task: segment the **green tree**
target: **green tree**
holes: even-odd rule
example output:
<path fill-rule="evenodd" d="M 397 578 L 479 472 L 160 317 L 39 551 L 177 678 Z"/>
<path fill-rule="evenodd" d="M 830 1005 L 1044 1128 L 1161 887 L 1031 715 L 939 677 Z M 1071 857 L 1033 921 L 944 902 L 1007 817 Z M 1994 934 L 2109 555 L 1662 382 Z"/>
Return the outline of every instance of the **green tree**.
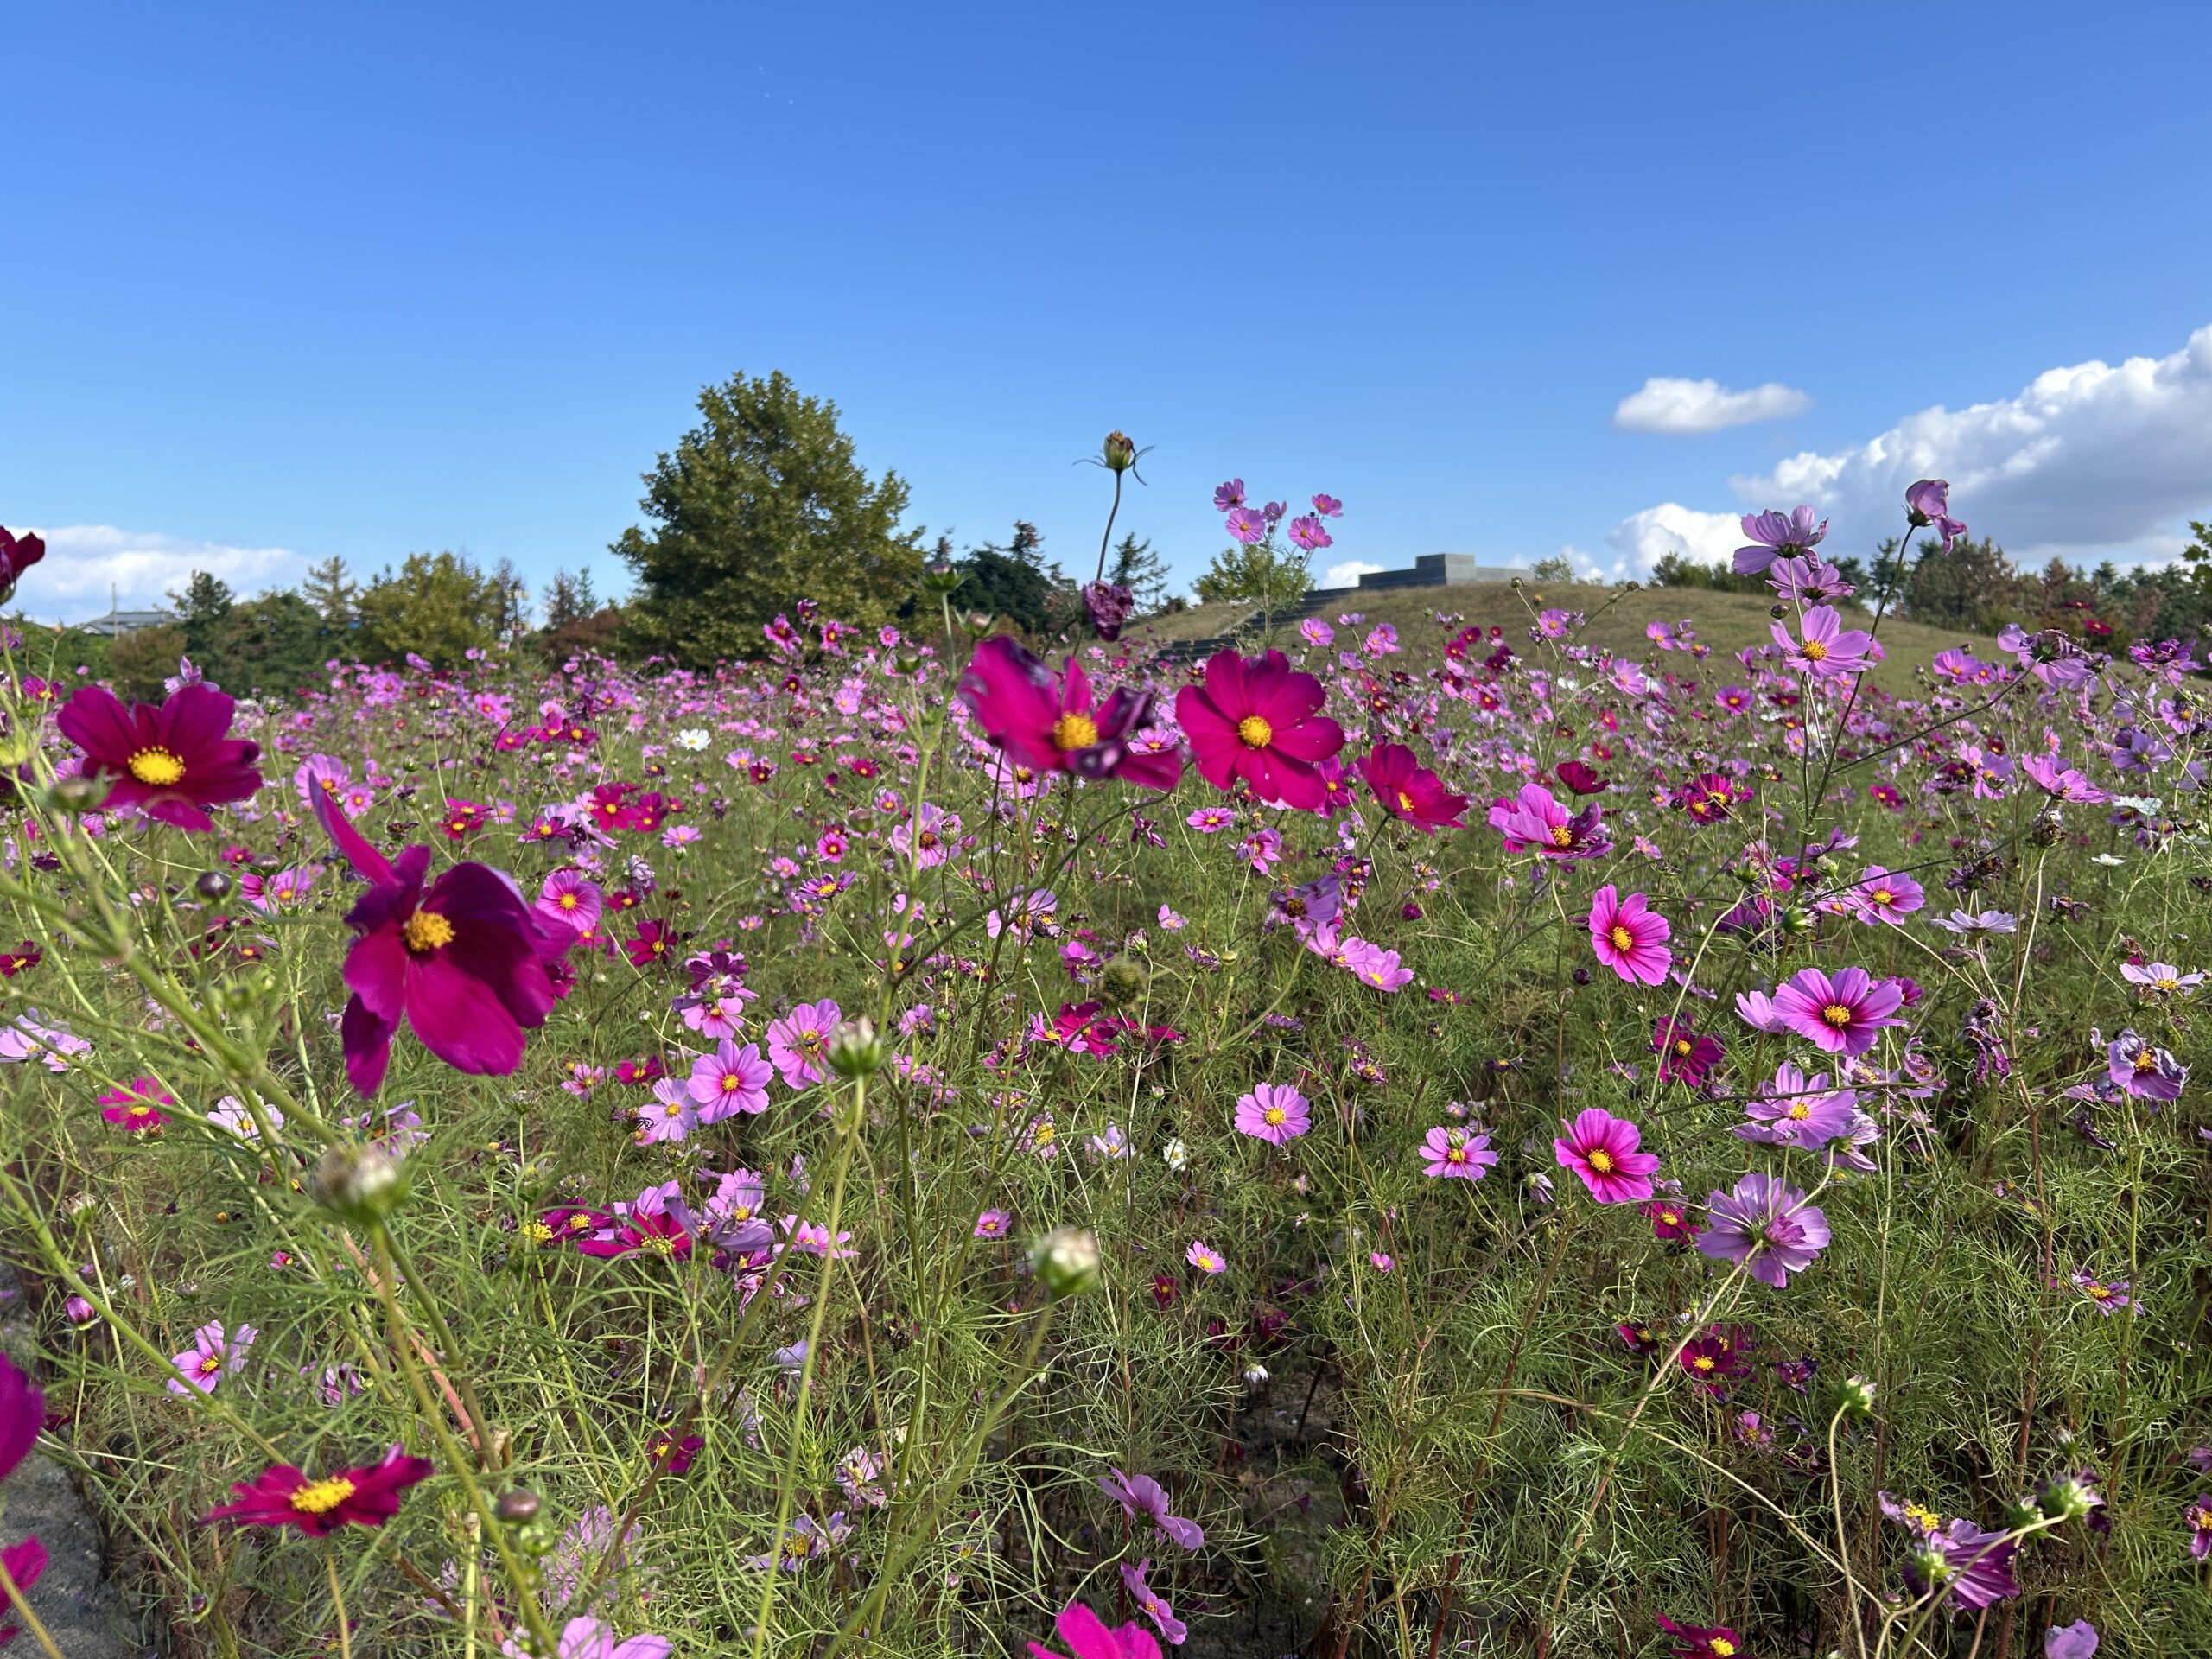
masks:
<path fill-rule="evenodd" d="M 1217 553 L 1208 570 L 1193 585 L 1201 603 L 1247 603 L 1258 607 L 1263 637 L 1271 632 L 1274 615 L 1300 603 L 1312 585 L 1311 559 L 1306 551 L 1280 544 L 1271 531 L 1266 540 L 1255 543 L 1233 543 Z"/>
<path fill-rule="evenodd" d="M 168 594 L 186 641 L 184 654 L 190 656 L 207 677 L 222 684 L 228 668 L 222 653 L 222 640 L 236 600 L 229 586 L 209 572 L 191 571 L 183 591 Z"/>
<path fill-rule="evenodd" d="M 1141 540 L 1131 531 L 1116 543 L 1108 567 L 1107 580 L 1110 584 L 1128 588 L 1135 595 L 1136 616 L 1155 613 L 1166 604 L 1169 575 L 1165 560 L 1153 550 L 1149 538 Z"/>
<path fill-rule="evenodd" d="M 175 624 L 165 624 L 139 631 L 114 639 L 108 653 L 108 675 L 118 695 L 129 700 L 160 702 L 165 695 L 165 679 L 177 672 L 180 657 L 189 654 L 186 630 Z"/>
<path fill-rule="evenodd" d="M 222 666 L 221 675 L 208 674 L 233 694 L 262 696 L 289 695 L 322 682 L 324 664 L 334 653 L 336 636 L 326 636 L 323 618 L 317 607 L 296 593 L 279 589 L 232 607 L 218 637 L 216 655 Z"/>
<path fill-rule="evenodd" d="M 652 529 L 626 529 L 612 550 L 636 572 L 639 591 L 626 613 L 639 645 L 696 666 L 761 651 L 761 625 L 811 597 L 831 616 L 863 625 L 889 621 L 908 607 L 923 559 L 919 531 L 899 530 L 909 488 L 893 472 L 871 481 L 838 424 L 836 404 L 802 395 L 786 377 L 777 372 L 763 380 L 738 374 L 699 396 L 700 422 L 646 475 L 641 507 Z"/>
<path fill-rule="evenodd" d="M 956 608 L 982 611 L 1004 619 L 1027 633 L 1041 637 L 1055 630 L 1058 613 L 1055 593 L 1073 587 L 1056 565 L 1047 566 L 1042 556 L 1042 535 L 1032 523 L 1017 519 L 1008 544 L 987 543 L 970 550 L 959 563 L 964 577 L 953 599 Z"/>
<path fill-rule="evenodd" d="M 485 573 L 467 557 L 445 550 L 435 555 L 419 553 L 408 556 L 397 574 L 388 567 L 359 594 L 359 652 L 366 661 L 393 660 L 413 652 L 442 669 L 459 666 L 469 649 L 488 649 L 495 644 L 508 617 L 512 597 L 501 576 Z"/>
<path fill-rule="evenodd" d="M 301 596 L 318 612 L 326 632 L 334 634 L 349 633 L 358 621 L 356 606 L 359 593 L 359 585 L 352 580 L 344 559 L 335 555 L 309 569 L 300 590 Z"/>
<path fill-rule="evenodd" d="M 1909 619 L 1937 626 L 1992 632 L 2006 622 L 2019 621 L 2034 627 L 2040 608 L 2038 585 L 2016 570 L 2001 548 L 1991 539 L 1961 538 L 1948 553 L 1935 539 L 1919 542 L 1901 585 L 1901 610 Z M 1885 543 L 1881 550 L 1885 562 L 1897 551 L 1893 543 Z"/>
<path fill-rule="evenodd" d="M 600 609 L 588 567 L 575 574 L 563 568 L 555 572 L 546 590 L 544 627 L 548 632 L 556 632 L 596 613 Z"/>

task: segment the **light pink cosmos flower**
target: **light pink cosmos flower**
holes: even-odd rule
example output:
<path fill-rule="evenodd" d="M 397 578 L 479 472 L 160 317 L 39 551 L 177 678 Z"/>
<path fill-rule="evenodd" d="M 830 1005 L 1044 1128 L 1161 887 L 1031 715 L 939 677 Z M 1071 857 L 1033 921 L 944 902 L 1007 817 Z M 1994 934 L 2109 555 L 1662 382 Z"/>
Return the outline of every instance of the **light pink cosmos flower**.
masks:
<path fill-rule="evenodd" d="M 1228 1265 L 1224 1257 L 1202 1240 L 1194 1240 L 1186 1249 L 1185 1261 L 1209 1276 L 1217 1276 L 1225 1272 Z"/>
<path fill-rule="evenodd" d="M 188 1389 L 211 1394 L 222 1377 L 238 1366 L 259 1333 L 251 1324 L 243 1324 L 233 1332 L 227 1332 L 221 1321 L 210 1321 L 194 1332 L 194 1347 L 175 1356 L 173 1362 L 185 1380 L 171 1377 L 165 1383 L 168 1392 L 178 1396 L 187 1395 Z"/>
<path fill-rule="evenodd" d="M 558 1637 L 557 1659 L 669 1659 L 672 1645 L 669 1637 L 647 1634 L 619 1639 L 609 1626 L 594 1618 L 580 1617 L 568 1620 Z M 531 1659 L 531 1651 L 524 1637 L 517 1636 L 502 1645 L 501 1653 L 508 1659 Z"/>
<path fill-rule="evenodd" d="M 1428 1130 L 1424 1146 L 1416 1152 L 1427 1160 L 1424 1173 L 1432 1178 L 1481 1179 L 1489 1168 L 1498 1162 L 1498 1154 L 1491 1149 L 1487 1133 L 1455 1127 L 1435 1127 Z"/>
<path fill-rule="evenodd" d="M 1295 1087 L 1263 1083 L 1237 1101 L 1234 1126 L 1241 1133 L 1280 1146 L 1307 1132 L 1311 1126 L 1310 1103 Z"/>
<path fill-rule="evenodd" d="M 821 1081 L 826 1075 L 826 1054 L 842 1015 L 836 1001 L 825 999 L 818 1002 L 799 1005 L 783 1019 L 772 1022 L 768 1029 L 769 1055 L 786 1085 L 798 1090 Z"/>
<path fill-rule="evenodd" d="M 664 1076 L 653 1083 L 652 1101 L 637 1108 L 639 1127 L 634 1138 L 641 1145 L 682 1142 L 702 1121 L 699 1109 L 680 1080 Z"/>
<path fill-rule="evenodd" d="M 1344 965 L 1364 983 L 1388 993 L 1395 993 L 1414 979 L 1413 970 L 1402 967 L 1399 951 L 1386 950 L 1356 937 L 1344 939 Z"/>
<path fill-rule="evenodd" d="M 1775 644 L 1797 671 L 1822 679 L 1861 672 L 1882 659 L 1881 646 L 1869 632 L 1858 630 L 1842 631 L 1840 615 L 1832 607 L 1816 606 L 1802 613 L 1800 638 L 1793 638 L 1779 621 L 1770 625 Z"/>
<path fill-rule="evenodd" d="M 1172 1541 L 1188 1551 L 1202 1548 L 1205 1535 L 1203 1529 L 1194 1521 L 1168 1514 L 1168 1496 L 1155 1479 L 1147 1475 L 1128 1476 L 1115 1467 L 1109 1477 L 1100 1478 L 1097 1484 L 1110 1497 L 1118 1502 L 1129 1519 L 1147 1518 Z"/>
<path fill-rule="evenodd" d="M 1653 987 L 1663 982 L 1673 959 L 1666 945 L 1672 929 L 1664 917 L 1649 909 L 1645 895 L 1636 892 L 1621 899 L 1614 885 L 1609 884 L 1596 890 L 1587 925 L 1598 958 L 1624 980 Z"/>
<path fill-rule="evenodd" d="M 690 1099 L 698 1104 L 697 1120 L 702 1124 L 713 1124 L 738 1113 L 758 1114 L 767 1105 L 766 1086 L 773 1072 L 769 1063 L 762 1058 L 756 1044 L 747 1043 L 741 1048 L 728 1039 L 721 1039 L 713 1053 L 701 1056 L 692 1066 L 687 1086 Z"/>
<path fill-rule="evenodd" d="M 1924 889 L 1910 877 L 1891 872 L 1878 865 L 1868 865 L 1856 886 L 1845 895 L 1853 913 L 1861 922 L 1900 925 L 1906 915 L 1922 909 L 1924 902 Z"/>
<path fill-rule="evenodd" d="M 1630 1121 L 1616 1118 L 1602 1109 L 1592 1107 L 1562 1126 L 1567 1135 L 1554 1141 L 1557 1164 L 1575 1173 L 1599 1203 L 1611 1203 L 1648 1200 L 1654 1189 L 1649 1177 L 1660 1164 L 1657 1155 L 1640 1151 L 1640 1129 Z"/>
<path fill-rule="evenodd" d="M 578 869 L 556 870 L 546 877 L 535 906 L 536 912 L 580 933 L 597 925 L 602 912 L 602 891 Z"/>

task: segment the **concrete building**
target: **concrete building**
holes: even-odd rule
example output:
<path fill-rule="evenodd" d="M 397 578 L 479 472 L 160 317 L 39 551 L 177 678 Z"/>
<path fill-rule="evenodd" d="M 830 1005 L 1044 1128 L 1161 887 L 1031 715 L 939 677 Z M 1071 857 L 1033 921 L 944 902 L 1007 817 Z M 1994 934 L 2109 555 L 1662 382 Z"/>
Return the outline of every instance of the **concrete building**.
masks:
<path fill-rule="evenodd" d="M 1528 575 L 1526 571 L 1503 568 L 1480 566 L 1472 555 L 1446 552 L 1417 556 L 1413 569 L 1361 574 L 1357 587 L 1368 590 L 1418 587 L 1445 587 L 1484 582 L 1501 582 Z"/>

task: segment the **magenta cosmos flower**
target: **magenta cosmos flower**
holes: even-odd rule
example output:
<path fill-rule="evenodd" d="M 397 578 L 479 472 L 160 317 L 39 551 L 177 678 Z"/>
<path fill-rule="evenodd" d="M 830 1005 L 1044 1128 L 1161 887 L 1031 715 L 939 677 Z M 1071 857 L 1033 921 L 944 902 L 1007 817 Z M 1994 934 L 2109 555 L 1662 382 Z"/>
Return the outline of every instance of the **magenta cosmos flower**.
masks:
<path fill-rule="evenodd" d="M 1065 1655 L 1033 1641 L 1027 1644 L 1032 1659 L 1160 1659 L 1160 1650 L 1154 1637 L 1135 1619 L 1109 1630 L 1094 1611 L 1079 1603 L 1071 1603 L 1057 1616 L 1054 1627 L 1059 1639 L 1067 1644 L 1070 1652 Z"/>
<path fill-rule="evenodd" d="M 1877 1042 L 1881 1027 L 1899 1022 L 1893 1017 L 1903 999 L 1901 989 L 1890 979 L 1877 980 L 1859 968 L 1843 968 L 1833 977 L 1815 969 L 1803 969 L 1776 989 L 1768 1007 L 1771 1021 L 1827 1052 L 1854 1056 L 1866 1052 Z"/>
<path fill-rule="evenodd" d="M 1666 942 L 1670 937 L 1670 926 L 1663 916 L 1648 909 L 1646 896 L 1637 892 L 1620 899 L 1612 883 L 1597 889 L 1588 925 L 1598 958 L 1624 980 L 1653 987 L 1663 982 L 1672 961 Z"/>
<path fill-rule="evenodd" d="M 405 1456 L 396 1444 L 378 1465 L 336 1471 L 318 1480 L 311 1480 L 298 1466 L 272 1465 L 253 1482 L 234 1484 L 235 1502 L 214 1510 L 202 1519 L 208 1522 L 228 1519 L 247 1525 L 296 1527 L 309 1537 L 322 1537 L 346 1523 L 378 1528 L 397 1514 L 404 1490 L 430 1474 L 433 1465 L 424 1459 Z"/>
<path fill-rule="evenodd" d="M 1821 679 L 1862 672 L 1880 659 L 1880 648 L 1872 635 L 1863 630 L 1842 630 L 1839 613 L 1832 607 L 1815 606 L 1802 613 L 1799 637 L 1794 639 L 1779 621 L 1770 623 L 1770 632 L 1777 646 L 1798 671 Z"/>
<path fill-rule="evenodd" d="M 701 1124 L 712 1124 L 736 1114 L 759 1114 L 767 1104 L 766 1085 L 775 1072 L 769 1062 L 761 1058 L 757 1044 L 747 1043 L 741 1048 L 726 1038 L 718 1042 L 715 1051 L 695 1060 L 686 1085 L 690 1099 L 698 1105 L 697 1119 Z"/>
<path fill-rule="evenodd" d="M 1812 507 L 1802 505 L 1787 515 L 1777 510 L 1745 515 L 1740 519 L 1742 531 L 1751 544 L 1736 550 L 1732 569 L 1739 575 L 1755 575 L 1765 571 L 1777 559 L 1804 556 L 1824 538 L 1828 524 L 1825 518 L 1815 522 Z"/>
<path fill-rule="evenodd" d="M 85 752 L 85 772 L 113 780 L 101 806 L 109 810 L 134 810 L 182 830 L 205 832 L 214 828 L 207 807 L 247 799 L 261 787 L 257 744 L 228 737 L 235 706 L 232 699 L 200 683 L 182 685 L 160 706 L 135 702 L 127 711 L 114 696 L 97 685 L 80 688 L 56 716 L 60 732 Z"/>
<path fill-rule="evenodd" d="M 1421 766 L 1410 748 L 1396 743 L 1379 743 L 1360 764 L 1370 787 L 1386 812 L 1415 824 L 1432 835 L 1438 827 L 1463 828 L 1467 797 L 1449 792 L 1436 774 Z"/>
<path fill-rule="evenodd" d="M 1071 658 L 1058 677 L 1040 660 L 1013 639 L 1000 636 L 982 641 L 958 683 L 957 692 L 991 741 L 1018 764 L 1037 772 L 1064 771 L 1090 779 L 1118 776 L 1147 788 L 1171 790 L 1181 776 L 1179 752 L 1139 753 L 1128 741 L 1151 721 L 1152 694 L 1118 689 L 1099 707 L 1081 664 Z"/>
<path fill-rule="evenodd" d="M 1189 1551 L 1203 1548 L 1205 1532 L 1196 1522 L 1168 1513 L 1168 1495 L 1157 1481 L 1148 1475 L 1128 1476 L 1116 1467 L 1097 1483 L 1104 1492 L 1121 1504 L 1128 1519 L 1148 1518 L 1169 1541 Z"/>
<path fill-rule="evenodd" d="M 1598 1202 L 1609 1204 L 1648 1199 L 1654 1191 L 1649 1176 L 1659 1165 L 1658 1156 L 1640 1151 L 1640 1130 L 1633 1122 L 1614 1117 L 1601 1109 L 1590 1108 L 1561 1126 L 1567 1133 L 1554 1141 L 1556 1162 L 1577 1174 Z"/>
<path fill-rule="evenodd" d="M 346 957 L 343 976 L 352 993 L 340 1024 L 348 1078 L 362 1095 L 376 1093 L 386 1073 L 391 1042 L 403 1016 L 427 1050 L 458 1071 L 474 1075 L 508 1075 L 519 1066 L 525 1049 L 524 1031 L 542 1025 L 557 999 L 553 972 L 578 936 L 535 914 L 511 879 L 478 862 L 455 864 L 424 887 L 431 849 L 416 844 L 389 861 L 355 830 L 329 795 L 317 793 L 313 808 L 337 848 L 371 885 L 345 919 L 359 934 Z"/>
<path fill-rule="evenodd" d="M 1583 860 L 1604 855 L 1611 847 L 1601 829 L 1599 808 L 1593 803 L 1570 816 L 1547 788 L 1533 782 L 1523 785 L 1514 800 L 1494 799 L 1486 821 L 1501 833 L 1508 852 L 1535 851 L 1543 856 L 1560 860 Z"/>
<path fill-rule="evenodd" d="M 1744 1266 L 1752 1277 L 1777 1289 L 1785 1286 L 1789 1275 L 1807 1269 L 1831 1239 L 1824 1211 L 1807 1203 L 1805 1192 L 1773 1176 L 1753 1171 L 1741 1177 L 1729 1193 L 1713 1191 L 1708 1195 L 1708 1225 L 1695 1242 L 1698 1250 L 1707 1256 Z"/>
<path fill-rule="evenodd" d="M 1919 480 L 1908 487 L 1905 496 L 1909 518 L 1914 528 L 1935 527 L 1941 537 L 1942 551 L 1949 552 L 1956 541 L 1966 535 L 1967 526 L 1948 516 L 1947 480 Z"/>
<path fill-rule="evenodd" d="M 1291 1086 L 1263 1084 L 1238 1099 L 1234 1126 L 1243 1134 L 1281 1146 L 1310 1129 L 1309 1101 L 1298 1090 Z"/>
<path fill-rule="evenodd" d="M 1178 694 L 1177 714 L 1200 774 L 1217 788 L 1227 790 L 1241 776 L 1260 800 L 1302 810 L 1320 811 L 1327 802 L 1328 790 L 1316 766 L 1336 755 L 1345 740 L 1338 722 L 1319 714 L 1326 696 L 1315 676 L 1292 670 L 1284 653 L 1273 649 L 1250 658 L 1228 649 L 1216 653 L 1206 664 L 1203 685 L 1185 685 Z"/>

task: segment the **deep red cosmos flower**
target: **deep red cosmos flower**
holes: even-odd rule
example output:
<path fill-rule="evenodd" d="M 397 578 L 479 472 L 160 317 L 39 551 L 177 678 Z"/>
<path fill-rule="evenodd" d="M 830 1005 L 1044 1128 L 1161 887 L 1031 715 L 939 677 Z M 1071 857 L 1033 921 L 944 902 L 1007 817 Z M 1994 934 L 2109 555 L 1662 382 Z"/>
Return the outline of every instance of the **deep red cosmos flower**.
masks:
<path fill-rule="evenodd" d="M 1732 1627 L 1701 1627 L 1677 1623 L 1662 1615 L 1657 1615 L 1657 1623 L 1677 1640 L 1672 1650 L 1676 1659 L 1735 1659 L 1742 1653 L 1743 1639 Z"/>
<path fill-rule="evenodd" d="M 1342 748 L 1345 735 L 1336 720 L 1319 715 L 1326 696 L 1315 676 L 1291 670 L 1285 654 L 1274 649 L 1249 658 L 1225 648 L 1207 661 L 1203 685 L 1185 685 L 1178 694 L 1177 714 L 1202 777 L 1224 791 L 1241 776 L 1262 801 L 1310 811 L 1322 810 L 1329 793 L 1316 766 Z"/>
<path fill-rule="evenodd" d="M 518 1069 L 524 1051 L 524 1030 L 541 1026 L 556 999 L 553 973 L 577 935 L 567 927 L 540 921 L 511 880 L 480 863 L 454 864 L 424 889 L 430 849 L 416 844 L 389 861 L 357 831 L 326 791 L 315 792 L 313 808 L 334 844 L 371 886 L 345 919 L 359 935 L 347 954 L 343 976 L 353 994 L 343 1014 L 341 1038 L 349 1078 L 362 1094 L 373 1094 L 384 1081 L 392 1038 L 404 1014 L 424 1047 L 455 1069 L 473 1074 L 505 1075 Z"/>
<path fill-rule="evenodd" d="M 1020 765 L 1037 772 L 1065 771 L 1087 779 L 1118 776 L 1147 788 L 1171 790 L 1180 778 L 1182 762 L 1177 750 L 1141 753 L 1128 741 L 1150 721 L 1153 698 L 1149 693 L 1118 689 L 1099 707 L 1081 664 L 1071 658 L 1058 678 L 1040 660 L 1013 639 L 996 635 L 980 643 L 958 683 L 957 694 L 982 725 L 988 739 Z"/>
<path fill-rule="evenodd" d="M 135 702 L 128 710 L 111 692 L 96 686 L 81 687 L 56 715 L 60 731 L 86 753 L 85 772 L 113 779 L 101 806 L 111 810 L 131 809 L 186 830 L 209 831 L 214 827 L 207 807 L 247 799 L 261 787 L 262 776 L 255 768 L 257 744 L 228 738 L 235 705 L 232 698 L 196 682 L 181 687 L 160 706 Z"/>
<path fill-rule="evenodd" d="M 1419 825 L 1430 835 L 1439 827 L 1463 828 L 1467 797 L 1449 792 L 1436 774 L 1421 766 L 1411 750 L 1402 744 L 1379 743 L 1360 764 L 1368 783 L 1386 812 Z"/>
<path fill-rule="evenodd" d="M 3 598 L 25 570 L 42 559 L 47 550 L 41 537 L 27 531 L 19 538 L 0 526 L 0 598 Z"/>
<path fill-rule="evenodd" d="M 284 1465 L 272 1465 L 253 1482 L 233 1484 L 236 1501 L 211 1511 L 202 1521 L 233 1520 L 246 1525 L 298 1527 L 307 1536 L 321 1537 L 348 1523 L 378 1528 L 397 1513 L 404 1490 L 430 1474 L 434 1467 L 429 1460 L 405 1455 L 396 1443 L 378 1465 L 337 1471 L 313 1481 L 298 1467 Z"/>

